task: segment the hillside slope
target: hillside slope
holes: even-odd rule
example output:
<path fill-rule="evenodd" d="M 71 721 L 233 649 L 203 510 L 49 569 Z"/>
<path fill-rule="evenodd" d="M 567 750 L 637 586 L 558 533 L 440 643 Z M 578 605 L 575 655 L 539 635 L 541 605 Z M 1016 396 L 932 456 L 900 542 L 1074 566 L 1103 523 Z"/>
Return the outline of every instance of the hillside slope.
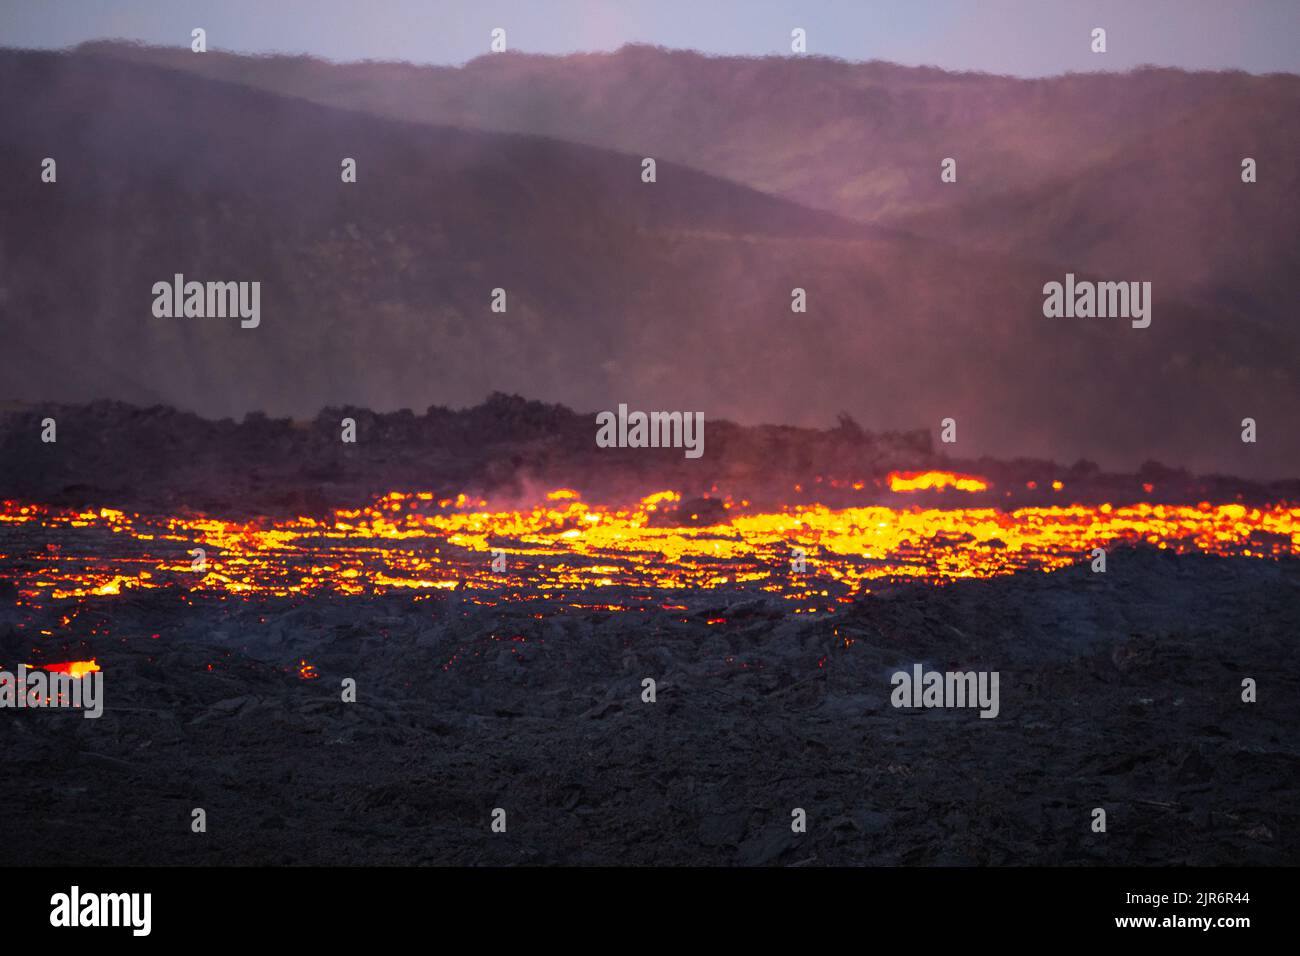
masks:
<path fill-rule="evenodd" d="M 109 55 L 153 62 L 326 103 L 421 122 L 536 134 L 669 159 L 810 206 L 962 246 L 981 246 L 1062 263 L 1075 271 L 1156 280 L 1164 294 L 1238 317 L 1289 325 L 1300 290 L 1300 244 L 1293 241 L 1300 215 L 1300 77 L 1155 69 L 1028 79 L 816 58 L 718 57 L 634 45 L 613 53 L 557 57 L 516 54 L 483 56 L 459 68 L 380 63 L 333 64 L 303 57 L 248 57 L 107 43 L 90 47 Z M 1258 161 L 1258 183 L 1241 184 L 1239 163 L 1247 155 Z M 958 183 L 940 183 L 940 161 L 958 159 Z"/>
<path fill-rule="evenodd" d="M 0 268 L 6 347 L 0 359 L 3 398 L 76 402 L 102 398 L 171 405 L 214 417 L 256 411 L 307 418 L 329 404 L 390 409 L 469 404 L 498 389 L 591 410 L 633 407 L 701 410 L 710 418 L 825 426 L 843 409 L 870 429 L 932 428 L 949 415 L 960 422 L 958 455 L 1092 457 L 1108 467 L 1131 467 L 1148 458 L 1242 475 L 1295 475 L 1299 437 L 1285 432 L 1298 395 L 1296 332 L 1247 319 L 1225 334 L 1221 316 L 1158 294 L 1152 328 L 1135 332 L 1122 320 L 1046 320 L 1041 313 L 1042 282 L 1061 277 L 1058 265 L 881 232 L 665 162 L 654 185 L 641 183 L 639 157 L 538 138 L 407 123 L 109 57 L 10 52 L 0 55 Z M 177 273 L 192 279 L 262 282 L 262 325 L 246 330 L 234 319 L 154 318 L 151 287 Z M 1261 420 L 1261 444 L 1242 447 L 1236 425 L 1245 414 Z M 342 156 L 358 158 L 360 182 L 339 182 Z M 59 158 L 58 184 L 39 182 L 43 156 Z M 808 290 L 808 314 L 790 312 L 795 286 Z M 489 311 L 495 287 L 507 289 L 508 313 Z"/>

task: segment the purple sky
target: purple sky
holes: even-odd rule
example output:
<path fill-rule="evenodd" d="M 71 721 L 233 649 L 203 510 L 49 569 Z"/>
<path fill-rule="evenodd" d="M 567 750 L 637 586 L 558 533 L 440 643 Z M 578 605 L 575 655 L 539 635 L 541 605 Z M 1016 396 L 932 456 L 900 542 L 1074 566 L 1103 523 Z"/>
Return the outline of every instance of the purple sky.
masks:
<path fill-rule="evenodd" d="M 460 63 L 486 52 L 491 28 L 505 27 L 512 50 L 546 53 L 615 49 L 625 43 L 641 42 L 721 54 L 789 53 L 789 30 L 798 25 L 808 31 L 809 52 L 857 60 L 873 59 L 1032 76 L 1074 71 L 1123 70 L 1146 63 L 1192 69 L 1240 68 L 1251 72 L 1300 72 L 1300 0 L 801 0 L 364 0 L 0 0 L 0 46 L 59 48 L 87 40 L 119 37 L 165 45 L 188 45 L 192 27 L 207 29 L 210 50 L 308 53 L 337 60 L 392 59 L 444 64 Z M 1109 51 L 1103 56 L 1089 52 L 1089 33 L 1096 25 L 1107 28 Z"/>

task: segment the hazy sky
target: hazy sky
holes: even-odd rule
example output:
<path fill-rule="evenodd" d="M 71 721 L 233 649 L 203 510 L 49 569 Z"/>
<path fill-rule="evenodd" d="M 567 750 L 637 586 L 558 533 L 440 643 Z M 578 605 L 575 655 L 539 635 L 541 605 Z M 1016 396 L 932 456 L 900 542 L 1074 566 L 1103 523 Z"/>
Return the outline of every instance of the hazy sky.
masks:
<path fill-rule="evenodd" d="M 797 25 L 808 31 L 809 52 L 857 60 L 874 59 L 1033 76 L 1088 70 L 1121 70 L 1147 63 L 1197 69 L 1239 68 L 1253 72 L 1300 71 L 1300 0 L 727 0 L 155 0 L 0 0 L 0 46 L 59 48 L 92 39 L 123 38 L 168 45 L 188 45 L 192 27 L 206 28 L 210 50 L 308 53 L 337 60 L 394 59 L 443 64 L 460 63 L 486 52 L 492 27 L 505 27 L 511 49 L 547 53 L 614 49 L 626 43 L 639 42 L 725 54 L 789 53 L 789 31 Z M 1109 51 L 1103 56 L 1089 52 L 1089 32 L 1098 25 L 1107 28 Z"/>

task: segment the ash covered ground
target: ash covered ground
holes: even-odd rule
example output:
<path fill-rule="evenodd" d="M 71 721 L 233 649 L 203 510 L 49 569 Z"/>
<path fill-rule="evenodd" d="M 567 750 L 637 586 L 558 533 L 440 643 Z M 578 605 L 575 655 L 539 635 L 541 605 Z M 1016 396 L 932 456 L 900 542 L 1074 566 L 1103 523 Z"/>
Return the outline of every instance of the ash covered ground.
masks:
<path fill-rule="evenodd" d="M 820 615 L 796 614 L 790 601 L 754 590 L 677 590 L 649 603 L 617 588 L 601 589 L 600 600 L 636 609 L 610 612 L 545 597 L 488 606 L 481 592 L 246 599 L 162 590 L 22 606 L 0 565 L 0 662 L 96 658 L 104 671 L 105 716 L 51 711 L 5 712 L 0 864 L 717 864 L 721 865 L 1298 864 L 1300 808 L 1300 561 L 1209 557 L 1142 548 L 1113 551 L 1105 575 L 1078 566 L 946 585 L 899 582 Z M 212 496 L 233 495 L 253 513 L 310 500 L 349 499 L 360 482 L 391 491 L 405 463 L 385 471 L 373 457 L 326 478 L 302 448 L 263 452 L 263 485 L 236 468 L 203 481 L 198 468 L 157 465 L 152 486 L 143 461 L 193 437 L 159 426 L 157 445 L 100 441 L 77 477 L 71 456 L 23 472 L 20 459 L 50 452 L 21 442 L 27 419 L 7 417 L 4 498 L 210 508 Z M 987 721 L 974 710 L 892 708 L 890 674 L 918 663 L 937 670 L 998 670 L 1001 714 Z M 846 443 L 879 467 L 931 463 L 928 444 L 896 437 L 885 443 L 847 430 L 781 439 L 844 455 Z M 479 476 L 516 457 L 539 474 L 567 459 L 515 434 L 515 453 L 481 452 Z M 235 427 L 202 454 L 217 457 L 247 443 Z M 1095 476 L 1097 495 L 1135 485 L 1135 476 Z M 1142 481 L 1161 473 L 1194 496 L 1199 480 L 1149 468 Z M 156 425 L 161 413 L 99 407 L 82 415 L 142 415 Z M 490 832 L 494 807 L 507 810 L 507 833 Z M 1243 678 L 1258 681 L 1258 702 L 1241 702 Z M 207 811 L 207 833 L 191 833 L 191 810 Z M 357 703 L 340 701 L 342 679 L 357 681 Z M 794 807 L 807 811 L 807 833 L 790 831 Z M 1107 810 L 1107 833 L 1091 832 L 1094 807 Z M 642 703 L 643 678 L 657 681 L 657 702 Z M 428 470 L 430 484 L 465 480 Z"/>

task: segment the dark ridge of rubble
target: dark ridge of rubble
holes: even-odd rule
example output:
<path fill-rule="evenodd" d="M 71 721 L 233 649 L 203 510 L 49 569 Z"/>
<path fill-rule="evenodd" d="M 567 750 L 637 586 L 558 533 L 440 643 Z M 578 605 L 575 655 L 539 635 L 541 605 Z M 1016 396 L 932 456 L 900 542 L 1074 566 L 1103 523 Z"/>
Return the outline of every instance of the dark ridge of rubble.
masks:
<path fill-rule="evenodd" d="M 708 421 L 705 459 L 686 459 L 681 449 L 599 449 L 594 444 L 594 416 L 497 392 L 478 406 L 460 410 L 432 407 L 419 417 L 408 410 L 385 414 L 349 407 L 325 409 L 312 421 L 300 422 L 251 414 L 241 422 L 213 421 L 165 407 L 141 408 L 118 402 L 12 408 L 0 412 L 0 497 L 67 506 L 106 506 L 159 511 L 178 509 L 254 515 L 317 514 L 336 507 L 353 507 L 394 490 L 430 491 L 453 496 L 463 491 L 532 500 L 557 487 L 576 487 L 590 493 L 590 499 L 639 497 L 668 486 L 706 493 L 712 485 L 788 487 L 832 468 L 871 476 L 935 461 L 925 431 L 868 435 L 849 422 L 823 431 L 780 426 L 744 427 L 725 421 Z M 49 416 L 58 422 L 58 442 L 41 444 L 41 420 Z M 340 440 L 340 420 L 354 418 L 359 441 L 347 445 Z"/>
<path fill-rule="evenodd" d="M 689 499 L 730 494 L 762 508 L 816 502 L 836 507 L 888 501 L 886 477 L 890 471 L 940 469 L 973 472 L 993 482 L 986 494 L 939 492 L 915 499 L 985 506 L 1146 501 L 1273 503 L 1300 500 L 1300 481 L 1263 483 L 1222 476 L 1196 476 L 1152 462 L 1133 475 L 1106 474 L 1087 460 L 1067 466 L 1040 460 L 962 460 L 937 453 L 926 430 L 867 434 L 845 415 L 835 428 L 820 430 L 781 426 L 746 427 L 725 421 L 707 421 L 704 458 L 687 460 L 680 449 L 598 449 L 594 442 L 594 416 L 497 392 L 479 406 L 458 410 L 432 406 L 421 416 L 406 410 L 384 414 L 353 408 L 327 408 L 310 422 L 249 414 L 242 422 L 209 420 L 164 406 L 142 408 L 118 402 L 0 408 L 0 497 L 67 507 L 112 507 L 149 512 L 200 511 L 235 517 L 315 515 L 363 504 L 391 491 L 430 491 L 450 497 L 462 492 L 530 506 L 555 487 L 575 487 L 587 501 L 626 504 L 656 490 L 673 489 Z M 58 442 L 41 443 L 41 421 L 48 416 L 57 420 Z M 357 444 L 340 441 L 340 420 L 356 419 Z M 1065 481 L 1064 499 L 1049 486 L 1053 478 Z"/>

